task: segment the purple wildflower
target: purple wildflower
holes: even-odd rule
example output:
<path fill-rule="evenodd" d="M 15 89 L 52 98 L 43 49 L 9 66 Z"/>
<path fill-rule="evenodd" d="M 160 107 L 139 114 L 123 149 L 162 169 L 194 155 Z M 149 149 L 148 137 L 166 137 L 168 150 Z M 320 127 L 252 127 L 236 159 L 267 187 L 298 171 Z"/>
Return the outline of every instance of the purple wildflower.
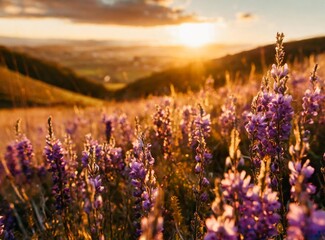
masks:
<path fill-rule="evenodd" d="M 84 181 L 80 181 L 78 184 L 82 192 L 82 196 L 84 201 L 84 210 L 87 214 L 90 222 L 91 228 L 91 233 L 93 238 L 99 239 L 103 234 L 102 223 L 103 225 L 103 218 L 102 211 L 103 203 L 102 192 L 104 191 L 104 187 L 102 184 L 102 179 L 100 173 L 100 168 L 99 164 L 103 164 L 104 154 L 102 146 L 97 143 L 97 141 L 92 140 L 90 136 L 87 136 L 86 141 L 85 148 L 83 152 L 83 165 L 87 162 L 87 166 L 83 170 L 83 175 Z"/>
<path fill-rule="evenodd" d="M 106 141 L 109 142 L 110 142 L 111 139 L 116 130 L 118 116 L 115 114 L 108 116 L 105 114 L 104 114 L 102 119 L 102 123 L 106 124 L 105 125 L 105 133 Z"/>
<path fill-rule="evenodd" d="M 19 174 L 21 170 L 20 165 L 17 158 L 16 143 L 12 143 L 6 147 L 6 151 L 5 156 L 6 163 L 10 172 L 13 175 L 11 176 L 15 176 Z"/>
<path fill-rule="evenodd" d="M 154 215 L 153 217 L 150 213 L 149 217 L 146 217 L 142 218 L 141 222 L 141 226 L 142 234 L 139 239 L 140 240 L 162 240 L 163 238 L 163 233 L 162 235 L 163 227 L 163 217 L 159 216 L 157 220 Z M 148 238 L 145 233 L 146 233 L 149 232 L 151 233 Z M 150 232 L 152 231 L 153 233 Z"/>
<path fill-rule="evenodd" d="M 291 171 L 289 180 L 291 185 L 291 193 L 293 197 L 297 200 L 298 198 L 297 193 L 298 195 L 300 193 L 296 191 L 296 184 L 297 182 L 299 177 L 302 178 L 300 184 L 304 184 L 305 185 L 305 189 L 308 194 L 314 194 L 316 191 L 316 187 L 311 183 L 307 183 L 307 181 L 311 176 L 314 172 L 314 168 L 310 166 L 309 165 L 310 161 L 308 160 L 302 165 L 301 161 L 294 162 L 290 161 L 288 165 L 289 165 L 289 170 Z"/>
<path fill-rule="evenodd" d="M 280 65 L 273 64 L 272 66 L 271 75 L 275 81 L 274 82 L 274 86 L 273 88 L 275 93 L 277 93 L 284 94 L 286 91 L 287 90 L 286 83 L 288 76 L 287 76 L 289 72 L 288 66 L 289 65 L 285 64 L 282 66 L 278 66 Z"/>
<path fill-rule="evenodd" d="M 31 143 L 29 139 L 28 140 L 26 136 L 24 136 L 17 142 L 16 146 L 17 152 L 17 157 L 19 161 L 21 166 L 21 170 L 24 175 L 25 175 L 27 182 L 30 182 L 31 180 L 32 174 L 32 170 L 31 166 L 34 155 L 33 148 Z"/>
<path fill-rule="evenodd" d="M 314 206 L 307 207 L 306 205 L 299 205 L 295 203 L 291 203 L 289 206 L 289 211 L 287 215 L 288 222 L 287 237 L 288 240 L 305 239 L 322 239 L 325 234 L 325 210 L 316 210 Z"/>
<path fill-rule="evenodd" d="M 166 106 L 163 108 L 160 106 L 156 106 L 156 112 L 153 117 L 153 122 L 155 126 L 156 135 L 160 141 L 161 147 L 163 153 L 164 159 L 165 160 L 173 161 L 172 154 L 172 148 L 171 150 L 172 142 L 172 130 L 170 114 L 170 110 L 168 106 Z"/>
<path fill-rule="evenodd" d="M 130 170 L 129 174 L 131 179 L 131 183 L 134 188 L 133 195 L 135 199 L 135 207 L 134 205 L 136 220 L 135 225 L 137 229 L 137 235 L 140 236 L 141 231 L 140 227 L 139 220 L 141 216 L 147 216 L 153 206 L 158 193 L 157 184 L 153 168 L 154 160 L 150 152 L 150 144 L 144 145 L 142 140 L 140 139 L 134 143 L 134 149 L 133 151 L 134 155 L 131 159 L 130 166 Z"/>
<path fill-rule="evenodd" d="M 271 75 L 274 82 L 273 92 L 269 89 L 269 78 L 264 78 L 260 91 L 253 101 L 252 106 L 252 112 L 248 117 L 248 122 L 245 126 L 251 141 L 250 150 L 251 157 L 256 168 L 255 171 L 258 172 L 262 159 L 267 156 L 270 156 L 272 160 L 272 171 L 277 177 L 279 173 L 279 167 L 283 166 L 283 156 L 285 152 L 285 148 L 291 132 L 293 115 L 294 113 L 291 105 L 292 97 L 286 93 L 287 88 L 286 85 L 288 78 L 288 68 L 286 64 L 283 65 L 284 52 L 282 43 L 284 35 L 282 34 L 277 34 L 276 57 L 276 63 L 272 67 Z"/>
<path fill-rule="evenodd" d="M 266 130 L 267 123 L 264 116 L 263 115 L 259 113 L 260 114 L 248 114 L 248 120 L 249 120 L 245 127 L 249 137 L 250 138 L 252 143 L 251 146 L 251 150 L 252 160 L 256 167 L 259 167 L 261 163 L 262 155 L 263 157 L 264 153 L 262 145 L 262 141 L 265 139 L 266 133 L 265 128 Z"/>
<path fill-rule="evenodd" d="M 238 233 L 242 235 L 246 239 L 265 239 L 277 235 L 276 224 L 280 221 L 280 216 L 277 212 L 281 206 L 278 200 L 277 193 L 272 191 L 270 187 L 270 179 L 267 175 L 264 180 L 264 187 L 255 185 L 250 183 L 251 177 L 246 175 L 245 171 L 240 172 L 229 170 L 228 173 L 225 173 L 224 178 L 221 182 L 222 198 L 228 204 L 232 206 L 236 217 L 236 224 Z"/>
<path fill-rule="evenodd" d="M 306 90 L 302 99 L 303 103 L 302 104 L 301 120 L 301 125 L 305 127 L 308 127 L 304 125 L 311 125 L 313 124 L 315 119 L 319 114 L 321 110 L 321 106 L 323 101 L 325 100 L 325 95 L 321 92 L 321 88 L 319 83 L 319 79 L 316 73 L 318 65 L 316 64 L 314 69 L 311 75 L 310 80 L 312 87 L 312 89 L 308 89 Z"/>
<path fill-rule="evenodd" d="M 75 119 L 71 121 L 67 121 L 65 124 L 65 132 L 70 135 L 74 135 L 77 131 L 79 124 L 79 118 L 75 118 Z"/>
<path fill-rule="evenodd" d="M 90 176 L 89 177 L 89 182 L 92 190 L 91 190 L 94 194 L 92 201 L 93 208 L 98 210 L 98 209 L 102 208 L 103 202 L 102 196 L 101 193 L 103 192 L 104 188 L 102 185 L 102 181 L 100 175 L 92 175 Z"/>
<path fill-rule="evenodd" d="M 5 155 L 5 159 L 9 170 L 12 175 L 12 176 L 17 177 L 21 175 L 22 173 L 25 177 L 25 181 L 30 182 L 32 177 L 33 172 L 32 169 L 32 163 L 34 156 L 33 148 L 31 143 L 29 139 L 25 136 L 24 135 L 20 135 L 18 139 L 13 143 L 7 146 Z"/>
<path fill-rule="evenodd" d="M 292 97 L 287 95 L 269 93 L 269 94 L 262 94 L 261 105 L 256 106 L 264 112 L 258 112 L 254 114 L 250 114 L 248 117 L 249 121 L 246 126 L 246 129 L 252 141 L 253 141 L 252 150 L 259 154 L 260 160 L 266 156 L 276 157 L 278 154 L 282 155 L 284 151 L 283 146 L 289 138 L 292 126 L 291 123 L 293 116 L 293 109 L 291 105 Z M 264 101 L 265 97 L 267 99 Z"/>
<path fill-rule="evenodd" d="M 248 190 L 246 194 L 243 198 L 243 202 L 239 206 L 239 211 L 240 215 L 238 225 L 239 229 L 238 231 L 247 239 L 267 239 L 270 237 L 277 235 L 276 225 L 280 220 L 280 215 L 277 213 L 281 206 L 278 200 L 277 192 L 275 192 L 269 187 L 270 183 L 269 177 L 267 177 L 267 184 L 263 191 L 262 191 L 260 186 L 251 186 Z"/>
<path fill-rule="evenodd" d="M 229 138 L 230 134 L 232 130 L 235 126 L 236 122 L 236 107 L 235 102 L 236 104 L 236 98 L 232 97 L 229 97 L 227 101 L 221 108 L 221 114 L 219 118 L 219 121 L 221 129 L 221 135 L 226 138 Z"/>
<path fill-rule="evenodd" d="M 237 238 L 237 228 L 235 223 L 236 223 L 233 206 L 228 205 L 224 205 L 224 211 L 222 215 L 217 217 L 213 216 L 212 216 L 206 220 L 206 224 L 207 232 L 204 238 L 204 240 L 223 240 L 221 239 L 230 240 L 236 240 Z"/>
<path fill-rule="evenodd" d="M 182 118 L 180 124 L 180 126 L 184 143 L 187 143 L 190 147 L 192 144 L 192 134 L 194 130 L 194 119 L 197 114 L 197 110 L 191 106 L 189 105 L 185 106 L 184 106 L 182 110 Z"/>
<path fill-rule="evenodd" d="M 221 182 L 221 184 L 223 191 L 223 195 L 226 201 L 234 202 L 235 206 L 239 204 L 238 200 L 243 199 L 246 194 L 246 193 L 251 186 L 250 184 L 251 178 L 248 174 L 246 177 L 246 173 L 247 172 L 243 171 L 240 173 L 237 172 L 235 173 L 230 170 L 228 171 L 229 172 L 224 174 L 224 178 Z"/>
<path fill-rule="evenodd" d="M 50 117 L 48 121 L 49 129 L 49 134 L 46 139 L 47 146 L 45 146 L 44 153 L 49 167 L 48 171 L 52 173 L 52 182 L 53 184 L 52 189 L 52 193 L 55 198 L 55 204 L 56 208 L 60 213 L 68 207 L 71 200 L 70 195 L 70 189 L 68 183 L 69 175 L 67 171 L 67 164 L 64 158 L 64 153 L 65 151 L 62 146 L 60 140 L 54 138 L 53 132 L 52 121 Z"/>
<path fill-rule="evenodd" d="M 55 140 L 48 138 L 47 142 L 47 146 L 45 148 L 45 153 L 46 159 L 49 165 L 48 171 L 52 173 L 52 180 L 53 184 L 52 189 L 52 193 L 56 200 L 56 208 L 59 212 L 67 208 L 70 202 L 70 190 L 68 184 L 68 174 L 66 170 L 66 162 L 64 158 L 64 150 L 59 139 Z"/>
<path fill-rule="evenodd" d="M 131 144 L 131 140 L 133 137 L 133 132 L 129 122 L 126 114 L 124 113 L 120 115 L 118 120 L 121 131 L 121 136 L 123 143 L 129 144 L 130 142 Z"/>
<path fill-rule="evenodd" d="M 289 205 L 289 211 L 287 215 L 288 223 L 287 235 L 289 240 L 292 239 L 321 239 L 325 234 L 325 210 L 316 210 L 317 206 L 318 205 L 314 204 L 309 195 L 315 193 L 315 188 L 316 187 L 306 181 L 309 179 L 314 172 L 314 168 L 309 165 L 309 160 L 307 160 L 302 166 L 300 161 L 294 162 L 289 162 L 289 169 L 291 170 L 290 179 L 290 184 L 292 185 L 291 192 L 292 196 L 296 202 Z"/>
<path fill-rule="evenodd" d="M 201 209 L 204 205 L 203 203 L 207 202 L 209 198 L 207 193 L 209 184 L 209 182 L 205 175 L 206 175 L 205 168 L 212 158 L 212 156 L 209 152 L 206 146 L 206 137 L 208 137 L 211 131 L 210 126 L 211 126 L 210 115 L 206 114 L 200 105 L 200 114 L 195 117 L 194 124 L 195 128 L 194 129 L 192 144 L 192 147 L 195 147 L 195 162 L 196 164 L 194 170 L 195 173 L 198 177 L 198 181 L 196 186 L 193 186 L 193 190 L 195 195 L 196 201 L 196 209 L 194 215 L 194 238 L 196 239 L 201 233 L 201 229 L 198 224 L 203 225 L 202 221 L 199 221 Z"/>
<path fill-rule="evenodd" d="M 112 133 L 112 121 L 110 120 L 106 120 L 105 123 L 105 131 L 106 141 L 109 142 L 110 142 L 111 137 Z"/>
<path fill-rule="evenodd" d="M 4 216 L 0 216 L 0 238 L 6 240 L 14 240 L 16 239 L 14 235 L 14 230 L 16 222 L 16 220 L 13 216 L 12 210 L 11 209 L 7 209 L 6 215 L 5 213 Z"/>
<path fill-rule="evenodd" d="M 4 217 L 2 216 L 0 216 L 0 235 L 1 237 L 4 231 Z"/>
<path fill-rule="evenodd" d="M 89 160 L 94 154 L 97 161 L 95 162 L 102 162 L 102 159 L 104 155 L 103 146 L 97 142 L 98 141 L 92 139 L 91 135 L 87 135 L 86 138 L 86 142 L 84 148 L 85 148 L 83 152 L 82 153 L 82 157 L 81 159 L 82 165 L 84 168 L 88 166 L 89 162 Z"/>
<path fill-rule="evenodd" d="M 293 117 L 293 109 L 291 105 L 292 100 L 291 96 L 286 95 L 276 94 L 272 100 L 269 105 L 269 112 L 267 112 L 267 116 L 270 120 L 270 124 L 268 128 L 268 134 L 269 138 L 274 139 L 280 144 L 288 140 L 290 135 L 291 127 L 291 121 Z"/>
<path fill-rule="evenodd" d="M 187 141 L 189 146 L 194 147 L 197 145 L 201 138 L 205 138 L 205 139 L 209 137 L 211 132 L 211 123 L 210 114 L 208 114 L 203 110 L 201 106 L 199 106 L 199 111 L 196 109 L 190 106 L 185 106 L 184 108 L 183 106 L 181 125 L 181 129 L 183 137 L 183 140 Z"/>
<path fill-rule="evenodd" d="M 287 79 L 288 81 L 288 76 L 287 76 L 289 72 L 288 66 L 287 64 L 283 64 L 285 52 L 284 51 L 283 43 L 284 35 L 283 33 L 277 33 L 276 40 L 277 38 L 276 45 L 276 49 L 275 47 L 276 52 L 275 57 L 276 64 L 272 65 L 271 75 L 274 81 L 274 84 L 273 89 L 275 93 L 282 94 L 284 95 L 287 89 L 286 85 Z"/>
<path fill-rule="evenodd" d="M 314 123 L 314 119 L 318 114 L 320 110 L 320 105 L 324 98 L 324 96 L 321 92 L 321 90 L 318 86 L 313 92 L 309 89 L 306 90 L 303 97 L 303 105 L 302 103 L 303 111 L 302 110 L 301 115 L 305 120 L 306 124 L 310 124 L 310 125 Z"/>
<path fill-rule="evenodd" d="M 200 105 L 200 110 L 199 114 L 197 114 L 194 120 L 194 131 L 192 135 L 192 146 L 193 146 L 203 139 L 203 138 L 206 139 L 210 136 L 211 130 L 211 123 L 210 114 L 208 114 L 203 110 L 201 106 Z"/>
<path fill-rule="evenodd" d="M 131 140 L 134 134 L 129 122 L 128 119 L 127 114 L 123 113 L 119 115 L 116 113 L 113 114 L 108 116 L 104 114 L 102 122 L 105 124 L 105 130 L 106 142 L 115 144 L 115 143 L 120 146 L 123 146 L 127 148 L 131 145 L 132 141 Z"/>
<path fill-rule="evenodd" d="M 104 165 L 105 174 L 106 173 L 112 173 L 112 171 L 116 171 L 121 174 L 124 174 L 124 172 L 126 165 L 123 158 L 123 153 L 122 148 L 116 147 L 109 145 L 104 145 L 103 152 L 104 150 L 104 159 L 103 159 L 105 167 Z"/>
<path fill-rule="evenodd" d="M 139 240 L 162 240 L 163 238 L 163 233 L 162 235 L 163 229 L 163 218 L 161 215 L 163 200 L 163 196 L 162 191 L 163 190 L 159 189 L 159 194 L 157 190 L 157 197 L 154 205 L 151 209 L 147 217 L 145 215 L 141 220 L 141 232 L 142 232 L 140 237 Z"/>

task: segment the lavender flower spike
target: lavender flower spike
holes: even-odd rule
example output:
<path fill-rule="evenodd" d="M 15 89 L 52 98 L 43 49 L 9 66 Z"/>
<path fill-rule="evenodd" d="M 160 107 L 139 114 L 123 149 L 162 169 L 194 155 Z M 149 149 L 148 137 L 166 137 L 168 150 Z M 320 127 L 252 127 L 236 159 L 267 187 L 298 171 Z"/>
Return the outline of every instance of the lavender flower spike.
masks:
<path fill-rule="evenodd" d="M 291 188 L 291 193 L 296 199 L 297 197 L 296 184 L 300 175 L 304 176 L 303 177 L 303 180 L 302 180 L 308 194 L 314 194 L 316 191 L 316 187 L 311 183 L 307 183 L 307 181 L 311 176 L 314 172 L 314 168 L 310 166 L 309 165 L 310 161 L 308 160 L 302 165 L 301 161 L 294 162 L 290 161 L 288 165 L 290 171 L 291 171 L 289 180 L 292 187 Z"/>
<path fill-rule="evenodd" d="M 24 175 L 25 175 L 27 182 L 29 182 L 31 181 L 32 173 L 32 167 L 31 169 L 32 160 L 34 156 L 33 148 L 31 143 L 29 139 L 25 136 L 23 136 L 20 141 L 18 141 L 16 145 L 17 153 L 17 157 L 19 161 L 21 166 L 21 170 Z"/>
<path fill-rule="evenodd" d="M 66 162 L 64 158 L 64 150 L 60 141 L 60 140 L 54 138 L 53 134 L 51 118 L 49 118 L 49 134 L 46 141 L 47 145 L 44 152 L 46 157 L 46 159 L 49 165 L 49 169 L 48 171 L 52 173 L 52 180 L 53 184 L 52 189 L 52 193 L 54 196 L 56 201 L 55 206 L 56 204 L 56 209 L 60 212 L 67 208 L 70 202 L 70 190 L 68 184 L 68 178 L 69 176 L 66 170 Z"/>
<path fill-rule="evenodd" d="M 295 203 L 291 203 L 289 206 L 289 211 L 287 215 L 288 223 L 289 226 L 287 230 L 287 240 L 306 239 L 322 239 L 325 235 L 325 210 L 316 210 L 314 206 L 310 206 L 310 208 L 305 205 L 299 205 Z"/>
<path fill-rule="evenodd" d="M 235 224 L 235 220 L 234 211 L 233 207 L 229 205 L 224 205 L 224 211 L 222 215 L 216 218 L 217 217 L 212 216 L 206 220 L 207 233 L 204 238 L 204 240 L 236 240 L 237 238 L 237 228 Z"/>

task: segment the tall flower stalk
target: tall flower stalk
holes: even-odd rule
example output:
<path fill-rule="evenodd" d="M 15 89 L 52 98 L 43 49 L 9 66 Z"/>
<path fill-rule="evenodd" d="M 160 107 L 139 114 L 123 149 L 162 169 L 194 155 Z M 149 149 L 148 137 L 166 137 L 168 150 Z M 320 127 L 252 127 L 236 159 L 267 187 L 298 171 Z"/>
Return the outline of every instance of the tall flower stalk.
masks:
<path fill-rule="evenodd" d="M 316 191 L 316 186 L 309 182 L 309 180 L 316 170 L 310 165 L 310 160 L 306 159 L 310 148 L 310 139 L 311 133 L 310 128 L 315 122 L 315 120 L 321 110 L 321 103 L 325 98 L 321 91 L 319 84 L 319 80 L 316 74 L 317 66 L 316 64 L 310 78 L 310 82 L 312 87 L 306 90 L 302 99 L 302 110 L 295 122 L 295 127 L 294 131 L 295 139 L 295 145 L 290 145 L 290 154 L 292 158 L 288 165 L 290 172 L 291 197 L 292 203 L 289 204 L 289 210 L 287 216 L 288 223 L 287 234 L 288 239 L 320 239 L 325 236 L 325 211 L 321 209 L 317 209 L 317 206 L 314 202 L 311 197 Z"/>
<path fill-rule="evenodd" d="M 64 150 L 60 141 L 54 137 L 52 122 L 51 116 L 48 120 L 48 134 L 46 138 L 46 146 L 44 151 L 47 162 L 49 166 L 48 170 L 52 175 L 52 193 L 55 199 L 55 207 L 57 212 L 62 218 L 62 222 L 64 226 L 66 237 L 70 235 L 69 231 L 68 220 L 67 218 L 69 205 L 71 201 L 69 183 L 68 184 L 69 175 L 67 171 L 67 164 L 64 158 Z"/>
<path fill-rule="evenodd" d="M 153 122 L 155 127 L 156 137 L 159 139 L 163 155 L 165 161 L 168 161 L 173 162 L 174 160 L 172 154 L 172 134 L 171 115 L 169 106 L 163 106 L 165 107 L 157 106 L 156 107 L 156 112 L 153 117 Z"/>
<path fill-rule="evenodd" d="M 141 220 L 141 232 L 142 232 L 140 237 L 139 240 L 163 240 L 163 223 L 164 221 L 162 216 L 163 202 L 163 193 L 161 188 L 160 188 L 157 195 L 154 206 L 151 209 L 147 217 L 143 217 Z"/>
<path fill-rule="evenodd" d="M 261 90 L 254 99 L 252 105 L 252 111 L 248 118 L 249 120 L 246 126 L 246 130 L 251 141 L 250 149 L 250 153 L 254 168 L 255 181 L 257 181 L 262 161 L 267 158 L 271 159 L 270 175 L 272 187 L 277 189 L 280 195 L 281 205 L 281 215 L 283 216 L 286 211 L 283 187 L 283 182 L 285 170 L 287 163 L 286 155 L 287 153 L 289 137 L 291 133 L 294 112 L 291 105 L 292 101 L 292 96 L 287 93 L 288 70 L 288 65 L 284 63 L 284 50 L 283 43 L 284 35 L 279 32 L 276 37 L 276 45 L 275 64 L 273 64 L 270 74 L 273 81 L 273 87 L 268 77 L 263 79 Z M 285 219 L 282 219 L 282 225 L 285 225 Z"/>
<path fill-rule="evenodd" d="M 249 121 L 246 126 L 247 131 L 251 142 L 250 150 L 251 152 L 251 156 L 256 168 L 258 174 L 261 161 L 265 156 L 270 156 L 272 160 L 271 163 L 273 171 L 279 179 L 280 175 L 279 168 L 285 167 L 284 160 L 285 148 L 290 135 L 292 126 L 291 122 L 293 118 L 293 109 L 291 105 L 292 97 L 287 93 L 288 65 L 283 63 L 284 59 L 283 42 L 284 35 L 278 33 L 277 36 L 275 64 L 272 65 L 271 75 L 273 82 L 273 87 L 271 91 L 270 81 L 268 77 L 264 78 L 262 84 L 260 91 L 253 101 L 251 114 L 248 117 Z"/>
<path fill-rule="evenodd" d="M 210 134 L 211 128 L 211 124 L 210 115 L 205 113 L 205 112 L 201 106 L 199 106 L 199 113 L 196 117 L 194 121 L 195 126 L 193 134 L 193 139 L 191 142 L 196 145 L 192 145 L 195 147 L 195 160 L 196 164 L 194 170 L 194 171 L 198 178 L 197 184 L 193 186 L 193 189 L 195 197 L 195 207 L 193 228 L 194 232 L 194 239 L 199 239 L 203 236 L 202 225 L 204 224 L 202 220 L 202 216 L 200 216 L 203 204 L 207 202 L 209 198 L 208 193 L 208 188 L 210 183 L 206 176 L 206 172 L 205 168 L 212 158 L 212 155 L 210 154 L 206 145 L 206 139 Z"/>
<path fill-rule="evenodd" d="M 309 165 L 309 160 L 307 160 L 302 166 L 300 161 L 294 163 L 289 161 L 289 168 L 291 172 L 290 176 L 291 192 L 292 197 L 294 202 L 289 204 L 289 210 L 287 215 L 288 225 L 287 232 L 287 236 L 288 240 L 299 239 L 322 239 L 325 235 L 325 211 L 321 209 L 317 209 L 317 205 L 311 199 L 310 195 L 314 193 L 316 189 L 311 183 L 308 183 L 308 180 L 314 172 L 314 168 Z"/>
<path fill-rule="evenodd" d="M 9 170 L 12 176 L 15 177 L 17 183 L 21 185 L 26 182 L 30 184 L 33 176 L 33 171 L 32 167 L 34 156 L 34 152 L 33 147 L 29 139 L 25 135 L 21 133 L 20 128 L 20 119 L 16 123 L 16 140 L 12 143 L 7 146 L 5 156 L 6 163 Z"/>
<path fill-rule="evenodd" d="M 271 237 L 275 237 L 277 233 L 276 227 L 281 217 L 277 213 L 280 207 L 277 194 L 271 188 L 268 167 L 263 160 L 261 164 L 258 184 L 251 183 L 251 177 L 244 171 L 239 171 L 238 168 L 241 163 L 241 154 L 239 148 L 240 141 L 238 132 L 234 129 L 231 135 L 231 142 L 229 148 L 228 166 L 231 168 L 225 173 L 223 178 L 220 183 L 216 181 L 216 197 L 212 206 L 213 214 L 210 218 L 206 220 L 207 233 L 204 240 L 221 239 L 236 239 L 240 238 L 247 239 L 267 239 Z"/>
<path fill-rule="evenodd" d="M 103 202 L 102 193 L 104 189 L 102 182 L 101 170 L 105 169 L 103 145 L 99 144 L 97 141 L 93 140 L 89 133 L 86 137 L 86 141 L 84 145 L 84 150 L 82 154 L 81 163 L 82 169 L 80 183 L 83 195 L 83 208 L 87 215 L 88 219 L 88 224 L 92 238 L 99 239 L 104 238 L 103 229 Z"/>
<path fill-rule="evenodd" d="M 141 228 L 140 221 L 141 217 L 147 217 L 149 213 L 155 202 L 158 192 L 158 185 L 156 181 L 155 173 L 153 167 L 155 160 L 152 156 L 150 150 L 151 144 L 146 144 L 145 146 L 143 137 L 141 137 L 134 143 L 133 154 L 130 164 L 130 169 L 129 176 L 130 174 L 131 183 L 134 187 L 133 196 L 135 200 L 134 210 L 135 214 L 135 220 L 134 224 L 136 229 L 136 235 L 139 236 L 141 235 Z"/>
<path fill-rule="evenodd" d="M 231 132 L 236 126 L 237 119 L 236 118 L 236 98 L 233 96 L 229 96 L 225 104 L 221 106 L 221 114 L 219 118 L 220 128 L 221 126 L 221 135 L 229 142 L 230 140 Z"/>

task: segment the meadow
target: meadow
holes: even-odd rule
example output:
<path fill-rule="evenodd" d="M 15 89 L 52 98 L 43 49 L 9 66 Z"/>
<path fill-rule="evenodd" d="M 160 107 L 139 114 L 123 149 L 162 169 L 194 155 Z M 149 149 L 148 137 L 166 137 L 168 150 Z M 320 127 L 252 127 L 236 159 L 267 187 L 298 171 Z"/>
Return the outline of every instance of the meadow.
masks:
<path fill-rule="evenodd" d="M 7 239 L 165 239 L 206 239 L 325 239 L 325 136 L 324 95 L 325 55 L 308 56 L 302 61 L 285 62 L 285 46 L 282 34 L 278 34 L 274 51 L 273 63 L 261 76 L 249 68 L 242 73 L 249 79 L 244 82 L 236 75 L 225 74 L 225 85 L 217 88 L 213 77 L 207 78 L 203 87 L 197 91 L 180 92 L 171 85 L 168 91 L 169 95 L 153 96 L 143 99 L 98 104 L 91 99 L 91 106 L 64 106 L 4 109 L 0 110 L 0 161 L 0 239 Z"/>

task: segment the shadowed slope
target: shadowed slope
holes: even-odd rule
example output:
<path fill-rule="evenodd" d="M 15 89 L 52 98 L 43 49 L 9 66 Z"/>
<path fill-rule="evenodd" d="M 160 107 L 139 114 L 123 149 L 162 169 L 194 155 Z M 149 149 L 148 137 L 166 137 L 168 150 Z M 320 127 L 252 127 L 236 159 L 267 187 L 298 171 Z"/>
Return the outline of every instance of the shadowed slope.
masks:
<path fill-rule="evenodd" d="M 11 70 L 17 72 L 21 73 L 21 74 L 46 83 L 52 85 L 71 91 L 85 95 L 97 98 L 105 99 L 109 99 L 112 93 L 102 85 L 91 81 L 86 78 L 78 76 L 71 70 L 67 68 L 62 67 L 57 64 L 32 57 L 25 54 L 16 52 L 4 47 L 0 47 L 0 65 L 5 66 Z"/>
<path fill-rule="evenodd" d="M 88 97 L 65 90 L 61 89 L 33 79 L 25 76 L 16 72 L 13 72 L 4 67 L 0 67 L 0 107 L 12 107 L 33 106 L 37 106 L 70 105 L 89 106 L 100 105 L 104 103 L 99 100 Z"/>

